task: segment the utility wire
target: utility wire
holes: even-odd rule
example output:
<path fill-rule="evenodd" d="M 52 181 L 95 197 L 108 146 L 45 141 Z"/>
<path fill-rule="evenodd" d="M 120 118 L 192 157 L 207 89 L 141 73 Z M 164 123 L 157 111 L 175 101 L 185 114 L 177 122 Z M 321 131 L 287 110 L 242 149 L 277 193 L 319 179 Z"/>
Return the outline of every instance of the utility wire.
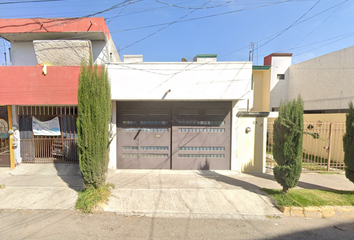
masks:
<path fill-rule="evenodd" d="M 107 25 L 108 24 L 118 17 L 127 7 L 129 5 L 133 2 L 132 1 L 128 1 L 130 2 L 124 6 L 120 12 L 111 19 L 112 20 L 107 21 Z"/>
<path fill-rule="evenodd" d="M 258 49 L 264 46 L 275 39 L 276 38 L 278 37 L 291 28 L 297 23 L 306 15 L 317 5 L 323 0 L 319 0 L 309 9 L 299 18 L 293 23 L 283 30 L 269 40 L 257 47 L 257 49 Z"/>
<path fill-rule="evenodd" d="M 18 4 L 29 3 L 33 3 L 40 2 L 38 3 L 45 2 L 52 2 L 65 1 L 67 0 L 30 0 L 28 1 L 20 1 L 4 2 L 0 2 L 0 5 L 11 4 Z"/>
<path fill-rule="evenodd" d="M 288 2 L 292 1 L 294 0 L 286 0 L 284 1 L 280 1 L 269 4 L 266 4 L 248 8 L 235 10 L 230 11 L 226 12 L 208 15 L 200 17 L 193 18 L 182 20 L 178 20 L 173 22 L 169 22 L 151 25 L 139 27 L 132 28 L 114 31 L 109 31 L 112 33 L 122 32 L 134 30 L 142 29 L 160 26 L 172 24 L 170 23 L 179 23 L 186 22 L 203 19 L 208 18 L 230 14 L 234 13 L 239 12 L 261 8 L 271 6 Z"/>
<path fill-rule="evenodd" d="M 330 18 L 343 6 L 345 2 L 347 2 L 348 1 L 344 1 L 344 2 L 342 2 L 340 6 L 339 6 L 323 21 L 314 29 L 301 40 L 293 47 L 296 47 L 311 35 L 321 26 Z M 289 49 L 291 50 L 294 48 Z"/>
<path fill-rule="evenodd" d="M 203 9 L 210 9 L 218 7 L 225 5 L 226 5 L 233 2 L 237 1 L 239 0 L 231 0 L 224 3 L 219 4 L 214 6 L 204 7 L 186 7 L 165 2 L 158 0 L 152 0 L 152 1 L 162 4 L 178 8 L 187 9 L 198 9 L 196 10 Z"/>
<path fill-rule="evenodd" d="M 170 26 L 174 24 L 180 20 L 181 20 L 186 17 L 198 10 L 199 9 L 194 9 L 185 15 L 176 20 L 177 21 L 172 22 L 165 26 L 150 34 L 128 45 L 121 49 L 121 51 L 122 51 L 127 48 L 132 46 L 154 35 Z M 202 7 L 212 1 L 213 0 L 210 0 L 201 5 L 201 7 Z"/>

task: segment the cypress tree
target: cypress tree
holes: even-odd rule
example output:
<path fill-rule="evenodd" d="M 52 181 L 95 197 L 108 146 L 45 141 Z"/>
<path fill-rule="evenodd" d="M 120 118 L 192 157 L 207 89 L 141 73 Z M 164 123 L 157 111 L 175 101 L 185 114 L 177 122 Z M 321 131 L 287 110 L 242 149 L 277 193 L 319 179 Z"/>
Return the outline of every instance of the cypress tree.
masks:
<path fill-rule="evenodd" d="M 283 188 L 283 192 L 288 192 L 288 189 L 296 186 L 300 177 L 302 169 L 302 149 L 303 127 L 303 105 L 301 97 L 299 95 L 296 101 L 280 102 L 278 118 L 275 120 L 273 132 L 274 138 L 274 145 L 273 152 L 274 158 L 278 166 L 274 168 L 274 176 L 276 180 Z"/>
<path fill-rule="evenodd" d="M 343 138 L 344 158 L 344 160 L 346 167 L 345 173 L 347 178 L 352 182 L 354 183 L 354 111 L 353 102 L 349 102 L 349 111 L 346 116 L 346 133 Z"/>
<path fill-rule="evenodd" d="M 111 115 L 111 101 L 110 84 L 107 71 L 104 66 L 98 67 L 96 63 L 93 67 L 92 59 L 90 59 L 88 67 L 86 62 L 82 63 L 79 77 L 78 98 L 78 117 L 77 122 L 79 163 L 82 176 L 86 187 L 98 187 L 105 184 L 107 169 L 108 171 L 109 151 L 109 123 Z"/>

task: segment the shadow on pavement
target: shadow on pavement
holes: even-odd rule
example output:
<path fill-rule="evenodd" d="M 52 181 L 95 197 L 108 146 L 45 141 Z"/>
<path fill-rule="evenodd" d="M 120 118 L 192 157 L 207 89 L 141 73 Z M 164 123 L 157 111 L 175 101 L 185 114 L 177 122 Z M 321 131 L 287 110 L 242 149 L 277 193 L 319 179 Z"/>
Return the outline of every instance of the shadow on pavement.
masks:
<path fill-rule="evenodd" d="M 70 188 L 77 191 L 82 190 L 84 187 L 83 179 L 82 178 L 80 169 L 79 164 L 69 163 L 54 163 L 55 169 L 57 170 L 57 174 L 67 185 Z"/>
<path fill-rule="evenodd" d="M 310 183 L 304 182 L 300 180 L 298 181 L 297 187 L 303 188 L 306 189 L 312 189 L 329 190 L 336 190 L 336 189 L 323 186 Z M 276 181 L 273 175 L 269 174 L 259 173 L 243 173 L 249 175 L 250 175 L 254 177 L 261 178 L 274 181 L 276 182 Z"/>
<path fill-rule="evenodd" d="M 252 192 L 256 191 L 254 190 L 259 190 L 260 188 L 259 186 L 246 181 L 241 180 L 236 178 L 230 177 L 226 175 L 223 175 L 214 171 L 200 170 L 197 174 L 205 178 L 213 179 L 216 181 L 224 183 L 230 185 L 236 186 Z M 266 196 L 268 195 L 260 191 L 259 194 Z"/>

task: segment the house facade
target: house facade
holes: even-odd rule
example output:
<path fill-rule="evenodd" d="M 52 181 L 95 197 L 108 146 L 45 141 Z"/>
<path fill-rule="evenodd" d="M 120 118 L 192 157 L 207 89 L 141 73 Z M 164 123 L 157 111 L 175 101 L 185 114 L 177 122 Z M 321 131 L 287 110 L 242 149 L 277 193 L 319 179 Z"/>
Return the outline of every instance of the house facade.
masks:
<path fill-rule="evenodd" d="M 92 56 L 95 63 L 106 64 L 111 83 L 112 113 L 111 125 L 113 140 L 110 146 L 110 156 L 109 167 L 115 169 L 233 170 L 247 172 L 263 172 L 265 165 L 265 146 L 267 114 L 269 107 L 270 66 L 252 66 L 252 62 L 218 62 L 216 54 L 201 54 L 196 56 L 193 62 L 144 62 L 142 55 L 126 55 L 121 63 L 103 18 L 85 18 L 81 19 L 10 19 L 0 20 L 0 36 L 11 42 L 11 67 L 0 67 L 1 84 L 0 93 L 0 106 L 7 108 L 9 133 L 8 148 L 13 154 L 9 161 L 13 166 L 22 162 L 37 163 L 58 161 L 77 162 L 76 130 L 78 78 L 81 60 Z M 60 129 L 58 135 L 36 135 L 35 124 L 51 124 L 56 118 Z"/>
<path fill-rule="evenodd" d="M 341 113 L 346 111 L 349 101 L 354 101 L 354 96 L 352 92 L 354 85 L 352 78 L 354 71 L 354 46 L 305 61 L 297 64 L 291 65 L 291 54 L 287 53 L 275 53 L 264 58 L 264 63 L 272 66 L 271 71 L 275 72 L 271 77 L 271 93 L 270 110 L 277 110 L 280 100 L 294 99 L 300 94 L 303 100 L 305 113 Z M 278 74 L 284 74 L 282 81 L 277 78 Z"/>
<path fill-rule="evenodd" d="M 77 137 L 76 130 L 78 78 L 82 59 L 87 59 L 91 56 L 96 64 L 103 64 L 107 62 L 120 60 L 103 18 L 82 18 L 78 19 L 0 19 L 0 36 L 11 43 L 10 58 L 11 66 L 0 66 L 0 107 L 1 117 L 4 126 L 2 131 L 2 149 L 0 154 L 3 166 L 9 166 L 14 167 L 22 162 L 27 163 L 43 163 L 56 161 L 77 162 L 76 141 Z M 33 128 L 34 118 L 42 123 L 54 119 L 59 125 L 60 130 L 54 134 L 36 135 Z"/>

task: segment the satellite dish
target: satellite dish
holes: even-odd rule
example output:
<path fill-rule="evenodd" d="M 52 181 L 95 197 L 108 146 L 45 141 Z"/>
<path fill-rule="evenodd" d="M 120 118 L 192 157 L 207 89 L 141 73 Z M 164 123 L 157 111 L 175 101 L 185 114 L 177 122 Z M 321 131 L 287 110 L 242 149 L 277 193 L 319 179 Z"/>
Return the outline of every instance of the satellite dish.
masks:
<path fill-rule="evenodd" d="M 187 62 L 189 61 L 185 58 L 182 58 L 182 62 Z"/>

